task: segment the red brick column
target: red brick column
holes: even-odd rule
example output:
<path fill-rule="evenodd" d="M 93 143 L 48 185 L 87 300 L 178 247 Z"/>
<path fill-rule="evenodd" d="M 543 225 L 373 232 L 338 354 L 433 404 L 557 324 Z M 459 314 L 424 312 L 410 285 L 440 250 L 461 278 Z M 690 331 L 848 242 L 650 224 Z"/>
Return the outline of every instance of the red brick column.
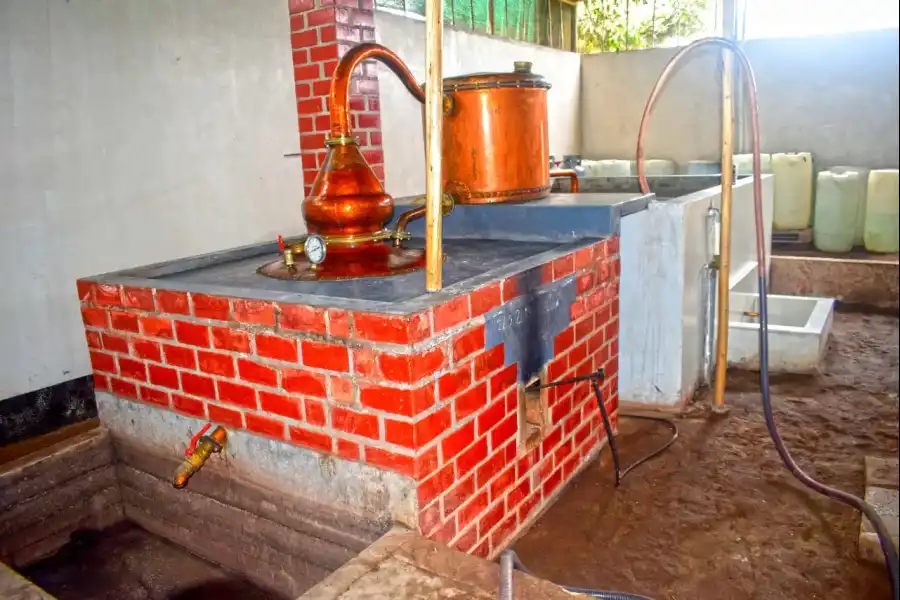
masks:
<path fill-rule="evenodd" d="M 307 195 L 325 156 L 325 141 L 330 125 L 328 102 L 331 76 L 340 58 L 356 43 L 375 41 L 374 0 L 289 0 L 290 21 L 300 138 L 301 157 L 304 176 L 304 190 Z M 381 181 L 384 177 L 378 82 L 375 64 L 362 64 L 354 76 L 350 87 L 351 99 L 350 103 L 354 133 L 359 139 L 366 158 Z"/>

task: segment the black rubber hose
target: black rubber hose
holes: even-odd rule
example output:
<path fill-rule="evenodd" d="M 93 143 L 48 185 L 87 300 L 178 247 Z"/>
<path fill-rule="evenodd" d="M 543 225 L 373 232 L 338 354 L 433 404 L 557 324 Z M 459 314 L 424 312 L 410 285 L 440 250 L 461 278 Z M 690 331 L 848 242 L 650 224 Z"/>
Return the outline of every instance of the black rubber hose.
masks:
<path fill-rule="evenodd" d="M 660 423 L 665 425 L 672 430 L 673 435 L 665 444 L 636 461 L 623 470 L 621 464 L 616 440 L 598 381 L 604 381 L 606 372 L 602 368 L 588 375 L 578 376 L 544 384 L 537 388 L 541 389 L 585 381 L 589 381 L 595 396 L 607 436 L 613 461 L 615 476 L 615 486 L 618 487 L 625 476 L 638 467 L 665 451 L 677 440 L 679 433 L 677 426 L 674 422 L 666 418 L 629 414 L 621 414 L 622 417 L 642 420 Z"/>
<path fill-rule="evenodd" d="M 762 402 L 766 425 L 773 443 L 785 466 L 802 484 L 817 492 L 859 510 L 870 521 L 878 536 L 884 556 L 894 599 L 900 600 L 900 570 L 897 553 L 886 527 L 876 511 L 862 499 L 819 482 L 807 475 L 794 461 L 786 448 L 775 423 L 772 409 L 768 370 L 768 333 L 766 253 L 764 218 L 762 195 L 759 116 L 755 75 L 751 64 L 741 47 L 736 41 L 720 37 L 711 37 L 698 40 L 679 50 L 666 66 L 653 89 L 645 107 L 639 130 L 636 157 L 642 193 L 650 192 L 644 171 L 643 156 L 644 137 L 647 123 L 656 99 L 670 74 L 674 72 L 676 65 L 687 55 L 704 46 L 716 46 L 729 50 L 735 57 L 740 65 L 748 96 L 753 162 L 752 189 L 753 193 L 760 321 L 759 333 L 760 379 Z"/>
<path fill-rule="evenodd" d="M 767 301 L 767 280 L 763 267 L 758 275 L 759 305 L 759 340 L 760 380 L 763 409 L 766 426 L 776 449 L 785 466 L 801 483 L 819 493 L 857 509 L 869 520 L 876 532 L 884 555 L 889 576 L 894 600 L 900 599 L 900 583 L 898 583 L 898 556 L 887 528 L 873 507 L 860 498 L 838 489 L 826 485 L 810 477 L 796 464 L 785 445 L 775 422 L 772 406 L 768 370 L 768 324 Z M 761 227 L 760 219 L 757 215 L 757 227 Z M 764 260 L 760 258 L 760 264 L 765 265 Z"/>
<path fill-rule="evenodd" d="M 641 420 L 663 424 L 669 428 L 673 433 L 666 443 L 631 464 L 625 469 L 621 473 L 619 480 L 624 479 L 625 476 L 638 467 L 650 460 L 658 456 L 668 449 L 679 438 L 679 431 L 677 425 L 672 421 L 666 418 L 623 413 L 620 416 L 624 418 Z"/>
<path fill-rule="evenodd" d="M 573 593 L 578 593 L 593 598 L 598 598 L 604 600 L 653 600 L 645 596 L 634 594 L 612 591 L 596 590 L 571 586 L 559 586 L 564 590 Z M 533 575 L 522 563 L 516 553 L 512 549 L 507 549 L 501 555 L 501 562 L 504 562 L 504 554 L 507 558 L 511 557 L 513 568 L 529 575 Z"/>

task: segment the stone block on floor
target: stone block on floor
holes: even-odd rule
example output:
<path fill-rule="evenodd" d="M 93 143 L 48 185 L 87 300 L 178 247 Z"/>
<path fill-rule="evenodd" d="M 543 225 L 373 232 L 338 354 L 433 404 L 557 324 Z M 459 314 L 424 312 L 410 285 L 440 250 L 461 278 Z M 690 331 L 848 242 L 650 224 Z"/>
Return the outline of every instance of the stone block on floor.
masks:
<path fill-rule="evenodd" d="M 900 459 L 894 458 L 883 458 L 866 456 L 865 461 L 866 487 L 877 487 L 896 490 L 898 489 L 898 480 L 900 480 Z"/>
<path fill-rule="evenodd" d="M 498 595 L 500 574 L 498 563 L 461 553 L 407 530 L 395 528 L 297 600 L 494 600 Z M 514 592 L 516 600 L 575 600 L 586 596 L 566 592 L 552 583 L 517 572 L 514 576 Z"/>
<path fill-rule="evenodd" d="M 885 523 L 895 547 L 898 548 L 898 536 L 900 536 L 900 513 L 898 509 L 900 505 L 900 494 L 899 490 L 867 486 L 864 500 L 872 506 Z M 862 517 L 859 540 L 859 548 L 860 558 L 867 561 L 884 564 L 884 559 L 878 538 L 869 520 Z"/>

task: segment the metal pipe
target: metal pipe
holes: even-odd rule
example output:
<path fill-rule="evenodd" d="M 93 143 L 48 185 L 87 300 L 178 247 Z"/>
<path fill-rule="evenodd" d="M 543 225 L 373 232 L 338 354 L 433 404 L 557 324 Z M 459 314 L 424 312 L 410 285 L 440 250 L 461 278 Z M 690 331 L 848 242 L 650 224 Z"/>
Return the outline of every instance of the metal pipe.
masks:
<path fill-rule="evenodd" d="M 375 59 L 383 63 L 393 71 L 412 95 L 420 102 L 425 102 L 425 94 L 403 61 L 392 51 L 381 45 L 373 43 L 362 43 L 351 48 L 344 56 L 338 64 L 332 76 L 332 83 L 330 93 L 330 106 L 331 138 L 338 140 L 352 138 L 349 103 L 350 85 L 353 72 L 362 60 Z"/>
<path fill-rule="evenodd" d="M 550 171 L 549 176 L 551 178 L 559 178 L 566 177 L 570 179 L 570 188 L 571 193 L 579 193 L 579 181 L 577 173 L 574 169 L 557 169 Z"/>
<path fill-rule="evenodd" d="M 443 0 L 427 0 L 425 9 L 426 25 L 426 72 L 425 101 L 426 127 L 425 131 L 426 147 L 426 213 L 425 217 L 426 257 L 426 291 L 439 291 L 442 287 L 442 162 L 443 122 L 442 38 L 443 16 Z"/>
<path fill-rule="evenodd" d="M 507 550 L 500 554 L 500 581 L 499 600 L 514 600 L 513 583 L 514 561 L 515 553 L 511 550 Z"/>
<path fill-rule="evenodd" d="M 707 254 L 709 259 L 705 267 L 702 290 L 703 301 L 702 312 L 702 321 L 704 329 L 704 341 L 702 363 L 702 384 L 707 385 L 712 385 L 714 370 L 715 337 L 716 301 L 716 289 L 718 277 L 719 262 L 718 255 L 719 243 L 720 211 L 713 206 L 709 206 L 707 213 L 707 239 L 708 243 Z"/>

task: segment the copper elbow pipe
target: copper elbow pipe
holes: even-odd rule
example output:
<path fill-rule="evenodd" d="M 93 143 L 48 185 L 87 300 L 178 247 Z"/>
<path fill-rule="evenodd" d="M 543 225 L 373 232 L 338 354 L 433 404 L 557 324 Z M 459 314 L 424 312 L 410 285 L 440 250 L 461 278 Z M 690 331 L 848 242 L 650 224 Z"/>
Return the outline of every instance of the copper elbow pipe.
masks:
<path fill-rule="evenodd" d="M 417 83 L 414 77 L 405 64 L 395 53 L 380 44 L 372 43 L 362 43 L 351 48 L 344 56 L 338 64 L 332 76 L 332 82 L 330 94 L 330 108 L 331 134 L 332 138 L 343 139 L 351 137 L 351 129 L 349 103 L 349 90 L 352 73 L 363 60 L 376 59 L 384 64 L 393 71 L 416 100 L 424 104 L 425 100 L 424 91 Z"/>
<path fill-rule="evenodd" d="M 217 426 L 211 434 L 200 437 L 193 450 L 184 460 L 176 471 L 173 482 L 173 486 L 178 489 L 184 488 L 192 476 L 200 470 L 212 454 L 221 452 L 227 441 L 227 433 L 224 428 Z"/>
<path fill-rule="evenodd" d="M 579 193 L 579 182 L 577 174 L 574 169 L 558 169 L 556 170 L 551 170 L 549 174 L 549 178 L 556 178 L 567 177 L 570 179 L 571 193 Z"/>
<path fill-rule="evenodd" d="M 409 210 L 401 214 L 397 221 L 395 232 L 394 245 L 399 247 L 402 243 L 403 237 L 410 222 L 426 217 L 426 206 L 423 205 Z"/>
<path fill-rule="evenodd" d="M 403 239 L 409 238 L 405 234 L 410 222 L 426 217 L 426 207 L 424 204 L 425 197 L 421 196 L 414 201 L 417 202 L 422 201 L 423 204 L 404 212 L 398 217 L 394 232 L 394 245 L 398 247 L 401 246 Z M 454 209 L 456 204 L 456 197 L 452 194 L 448 193 L 444 193 L 442 197 L 442 216 L 446 217 L 450 215 Z"/>

